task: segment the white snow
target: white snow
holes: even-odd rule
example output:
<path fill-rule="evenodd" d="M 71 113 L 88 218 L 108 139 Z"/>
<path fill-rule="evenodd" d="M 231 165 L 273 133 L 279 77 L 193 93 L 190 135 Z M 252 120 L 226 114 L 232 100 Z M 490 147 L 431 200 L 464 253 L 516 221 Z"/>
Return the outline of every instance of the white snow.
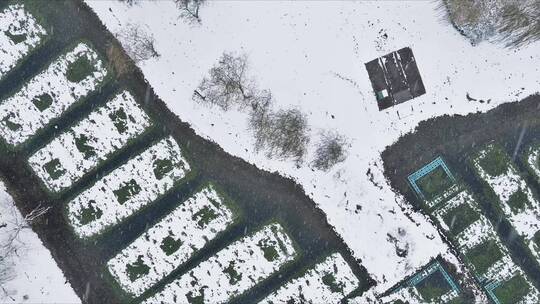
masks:
<path fill-rule="evenodd" d="M 252 235 L 243 238 L 232 243 L 207 260 L 199 264 L 187 273 L 166 286 L 162 291 L 144 301 L 145 304 L 169 303 L 187 303 L 192 297 L 202 297 L 202 303 L 223 303 L 243 293 L 274 273 L 287 263 L 295 259 L 297 255 L 291 240 L 279 224 L 274 223 L 266 226 Z M 264 247 L 274 248 L 276 255 L 265 257 Z"/>
<path fill-rule="evenodd" d="M 26 11 L 23 4 L 13 4 L 6 7 L 0 14 L 0 43 L 1 46 L 0 51 L 0 80 L 26 56 L 42 42 L 47 34 L 45 30 L 30 13 Z M 11 39 L 10 36 L 15 37 L 22 40 L 17 42 Z"/>
<path fill-rule="evenodd" d="M 212 186 L 207 186 L 182 204 L 137 239 L 125 249 L 108 262 L 108 266 L 111 273 L 124 289 L 135 296 L 139 296 L 150 287 L 169 274 L 175 269 L 187 261 L 190 257 L 232 224 L 234 217 L 233 212 L 224 204 L 222 199 Z M 126 269 L 127 265 L 135 263 L 139 259 L 150 268 L 148 274 L 139 277 L 132 281 Z M 182 242 L 176 250 L 171 253 L 166 253 L 162 247 L 166 238 Z M 212 212 L 214 216 L 206 223 L 201 217 L 204 212 Z"/>
<path fill-rule="evenodd" d="M 262 301 L 260 303 L 270 304 L 287 303 L 290 301 L 315 304 L 320 303 L 340 303 L 341 300 L 359 286 L 358 280 L 347 263 L 339 253 L 334 253 L 326 258 L 323 262 L 319 263 L 309 270 L 300 278 L 294 279 L 276 290 Z M 323 281 L 325 276 L 331 276 L 339 290 L 335 291 L 327 284 Z"/>
<path fill-rule="evenodd" d="M 68 203 L 68 216 L 72 226 L 80 237 L 84 238 L 101 233 L 106 229 L 117 224 L 121 221 L 155 200 L 167 192 L 190 171 L 190 167 L 183 157 L 181 149 L 173 138 L 169 136 L 156 143 L 137 156 L 131 159 L 105 176 Z M 171 167 L 159 178 L 157 172 L 161 161 L 171 161 Z M 83 214 L 91 209 L 96 216 L 93 220 L 83 224 Z M 120 200 L 123 193 L 125 201 Z"/>
<path fill-rule="evenodd" d="M 478 156 L 473 160 L 474 166 L 480 176 L 493 190 L 499 199 L 499 205 L 510 222 L 517 232 L 527 240 L 530 240 L 540 228 L 539 222 L 540 218 L 540 204 L 533 194 L 523 177 L 519 173 L 510 161 L 507 163 L 508 167 L 506 172 L 498 176 L 492 176 L 485 171 L 481 165 L 481 159 L 487 155 L 495 146 L 491 144 L 479 152 Z M 523 209 L 518 212 L 513 211 L 508 204 L 509 199 L 517 190 L 522 190 L 526 195 L 530 205 L 526 205 Z"/>
<path fill-rule="evenodd" d="M 157 93 L 182 120 L 191 124 L 198 134 L 214 140 L 228 152 L 270 171 L 277 171 L 298 181 L 328 217 L 330 222 L 378 283 L 375 294 L 385 290 L 416 270 L 438 254 L 447 250 L 434 228 L 422 215 L 412 213 L 412 223 L 400 208 L 412 212 L 402 197 L 394 193 L 382 175 L 381 151 L 405 133 L 413 130 L 421 120 L 447 114 L 465 114 L 492 109 L 502 103 L 515 101 L 539 90 L 540 77 L 531 77 L 540 71 L 538 45 L 511 51 L 486 42 L 474 47 L 451 26 L 441 20 L 436 1 L 216 1 L 210 2 L 201 9 L 202 26 L 183 23 L 173 1 L 143 1 L 131 7 L 116 1 L 86 1 L 114 34 L 130 23 L 143 23 L 156 38 L 156 50 L 162 56 L 140 63 L 140 67 Z M 306 164 L 297 169 L 295 163 L 266 159 L 263 153 L 253 153 L 253 140 L 247 129 L 247 114 L 235 111 L 224 112 L 195 104 L 191 99 L 193 91 L 224 51 L 246 52 L 250 59 L 250 74 L 255 77 L 261 89 L 270 89 L 279 108 L 298 107 L 308 114 L 314 137 L 322 129 L 335 129 L 349 138 L 351 143 L 348 160 L 326 173 L 313 170 Z M 427 94 L 379 113 L 364 63 L 405 46 L 410 46 L 414 53 Z M 397 257 L 394 243 L 387 241 L 387 234 L 399 237 L 402 242 L 409 244 L 409 254 L 406 258 Z M 473 97 L 492 101 L 483 103 L 467 101 L 466 93 Z M 376 185 L 368 180 L 365 173 L 370 168 Z M 404 236 L 398 236 L 398 228 L 406 232 Z M 314 149 L 311 145 L 309 157 Z"/>
<path fill-rule="evenodd" d="M 9 256 L 5 256 L 7 263 L 12 265 L 14 270 L 11 274 L 11 278 L 8 282 L 0 284 L 0 303 L 79 303 L 81 302 L 56 264 L 51 254 L 44 246 L 36 234 L 29 227 L 21 230 L 15 243 L 18 250 Z M 5 238 L 7 238 L 16 227 L 23 223 L 24 219 L 14 205 L 13 199 L 7 192 L 4 183 L 0 181 L 0 226 L 7 225 L 4 227 L 0 228 L 0 244 L 4 244 Z"/>
<path fill-rule="evenodd" d="M 29 158 L 29 163 L 32 168 L 45 184 L 49 190 L 56 192 L 67 188 L 106 159 L 113 153 L 121 149 L 132 139 L 143 133 L 151 124 L 149 118 L 139 106 L 129 92 L 123 91 L 102 107 L 94 111 L 77 124 L 54 139 Z M 47 171 L 44 166 L 53 161 L 58 161 L 57 170 L 64 173 L 54 179 Z M 77 146 L 77 140 L 83 140 L 90 152 L 83 153 Z M 123 113 L 126 117 L 120 117 Z"/>
<path fill-rule="evenodd" d="M 90 92 L 96 89 L 105 78 L 106 72 L 105 68 L 95 51 L 85 44 L 81 43 L 66 54 L 57 59 L 44 70 L 29 81 L 17 92 L 12 96 L 3 101 L 0 105 L 0 134 L 8 144 L 16 146 L 26 141 L 38 131 L 47 125 L 54 119 L 60 116 L 70 107 Z M 72 82 L 67 79 L 66 74 L 69 64 L 84 56 L 95 66 L 95 71 L 87 77 L 79 82 Z M 41 110 L 33 103 L 45 94 L 52 98 L 52 103 L 47 107 Z"/>

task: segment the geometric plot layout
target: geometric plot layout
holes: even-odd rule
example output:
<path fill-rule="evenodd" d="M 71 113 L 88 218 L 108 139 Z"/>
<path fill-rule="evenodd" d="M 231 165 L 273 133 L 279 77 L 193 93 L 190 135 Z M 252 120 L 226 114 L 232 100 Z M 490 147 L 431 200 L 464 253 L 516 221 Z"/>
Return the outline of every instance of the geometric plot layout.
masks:
<path fill-rule="evenodd" d="M 440 156 L 438 157 L 417 171 L 408 176 L 408 180 L 411 186 L 419 197 L 424 200 L 428 208 L 432 208 L 459 190 L 454 177 Z"/>
<path fill-rule="evenodd" d="M 459 287 L 438 260 L 436 260 L 408 279 L 400 286 L 388 296 L 382 299 L 384 303 L 450 303 L 453 301 L 460 304 L 460 289 Z"/>
<path fill-rule="evenodd" d="M 80 43 L 75 48 L 59 58 L 42 72 L 35 76 L 17 92 L 12 96 L 3 101 L 0 105 L 0 134 L 8 144 L 15 146 L 21 144 L 31 137 L 38 131 L 60 116 L 70 107 L 90 92 L 96 89 L 105 78 L 106 74 L 105 67 L 95 51 L 85 44 Z"/>
<path fill-rule="evenodd" d="M 486 183 L 488 188 L 494 192 L 493 200 L 506 216 L 509 221 L 519 234 L 528 241 L 532 239 L 535 233 L 540 229 L 539 225 L 540 213 L 540 204 L 533 194 L 524 177 L 520 175 L 507 154 L 501 147 L 496 144 L 489 144 L 474 157 L 472 161 L 477 174 Z"/>
<path fill-rule="evenodd" d="M 321 303 L 338 303 L 359 286 L 359 282 L 346 262 L 340 254 L 334 253 L 326 258 L 325 260 L 309 270 L 300 278 L 295 279 L 289 282 L 274 292 L 259 303 L 271 304 L 286 303 L 310 303 L 314 304 Z"/>
<path fill-rule="evenodd" d="M 414 98 L 426 93 L 412 50 L 408 47 L 406 47 L 371 61 L 365 64 L 376 97 L 379 111 Z"/>
<path fill-rule="evenodd" d="M 210 185 L 205 187 L 183 203 L 118 254 L 118 255 L 108 262 L 108 268 L 112 275 L 124 290 L 135 296 L 139 296 L 146 290 L 169 274 L 175 269 L 187 261 L 194 253 L 202 248 L 209 242 L 231 225 L 235 217 L 232 210 L 226 206 L 230 202 L 226 202 L 216 190 Z"/>
<path fill-rule="evenodd" d="M 171 136 L 161 140 L 140 154 L 114 170 L 80 194 L 68 204 L 68 218 L 79 237 L 85 238 L 102 232 L 108 228 L 117 224 L 124 219 L 135 213 L 141 208 L 157 199 L 168 191 L 190 171 L 190 166 L 184 158 L 180 147 Z"/>
<path fill-rule="evenodd" d="M 129 92 L 125 91 L 116 96 L 104 106 L 92 112 L 70 129 L 57 137 L 29 158 L 29 163 L 32 168 L 45 184 L 50 191 L 56 192 L 66 189 L 115 152 L 123 147 L 132 139 L 143 133 L 150 125 L 150 119 L 139 106 Z"/>
<path fill-rule="evenodd" d="M 0 80 L 4 75 L 18 64 L 22 58 L 26 56 L 42 42 L 43 38 L 47 34 L 45 30 L 41 25 L 37 23 L 36 19 L 24 9 L 24 5 L 20 4 L 15 4 L 9 6 L 0 13 Z"/>
<path fill-rule="evenodd" d="M 212 257 L 198 265 L 180 278 L 167 285 L 164 289 L 145 301 L 144 304 L 169 303 L 224 303 L 240 295 L 277 271 L 286 264 L 294 260 L 298 255 L 292 241 L 286 233 L 280 224 L 274 223 L 264 227 L 250 236 L 245 237 L 232 243 Z"/>

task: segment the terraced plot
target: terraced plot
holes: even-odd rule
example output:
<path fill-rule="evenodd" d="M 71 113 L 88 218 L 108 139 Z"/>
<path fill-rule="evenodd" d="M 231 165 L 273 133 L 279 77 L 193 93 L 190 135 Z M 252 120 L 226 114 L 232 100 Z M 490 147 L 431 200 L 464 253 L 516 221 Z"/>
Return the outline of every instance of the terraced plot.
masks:
<path fill-rule="evenodd" d="M 292 262 L 298 255 L 292 241 L 279 224 L 270 224 L 252 235 L 237 241 L 231 244 L 211 258 L 203 262 L 178 279 L 166 286 L 164 290 L 144 301 L 145 304 L 182 302 L 187 303 L 223 303 L 241 294 L 276 272 L 287 263 Z"/>
<path fill-rule="evenodd" d="M 68 217 L 76 233 L 81 237 L 89 237 L 101 233 L 106 229 L 115 225 L 127 217 L 133 214 L 146 205 L 151 203 L 168 191 L 190 171 L 190 166 L 183 157 L 181 149 L 172 137 L 168 137 L 159 141 L 139 155 L 117 168 L 80 194 L 68 204 Z"/>
<path fill-rule="evenodd" d="M 0 135 L 9 145 L 16 146 L 22 144 L 55 119 L 59 118 L 65 111 L 83 98 L 89 93 L 97 89 L 107 75 L 107 71 L 96 52 L 86 44 L 81 43 L 53 62 L 42 72 L 38 74 L 13 95 L 0 103 Z"/>
<path fill-rule="evenodd" d="M 109 157 L 113 153 L 123 148 L 129 141 L 142 134 L 151 124 L 149 118 L 138 105 L 130 93 L 125 91 L 117 95 L 104 106 L 91 113 L 79 123 L 57 137 L 29 158 L 29 162 L 32 168 L 43 181 L 50 191 L 57 192 L 67 188 Z"/>
<path fill-rule="evenodd" d="M 47 33 L 43 26 L 26 10 L 24 4 L 12 4 L 0 11 L 0 47 L 0 80 L 25 57 L 43 42 Z"/>

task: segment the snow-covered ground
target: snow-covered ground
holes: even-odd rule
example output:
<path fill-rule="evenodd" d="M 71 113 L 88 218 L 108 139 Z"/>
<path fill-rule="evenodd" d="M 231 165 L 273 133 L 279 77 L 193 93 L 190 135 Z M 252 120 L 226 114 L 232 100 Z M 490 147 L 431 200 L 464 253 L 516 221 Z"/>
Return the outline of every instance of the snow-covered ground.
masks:
<path fill-rule="evenodd" d="M 29 164 L 51 191 L 59 191 L 69 187 L 101 162 L 127 144 L 129 140 L 134 138 L 143 133 L 151 124 L 149 118 L 139 106 L 129 92 L 125 91 L 117 95 L 104 106 L 93 112 L 73 127 L 57 137 L 29 158 Z M 60 173 L 54 176 L 45 168 L 53 162 L 57 162 L 53 172 Z"/>
<path fill-rule="evenodd" d="M 110 272 L 126 291 L 136 296 L 140 296 L 143 292 L 188 260 L 192 255 L 203 247 L 232 224 L 234 217 L 233 212 L 224 204 L 222 199 L 212 186 L 208 186 L 198 192 L 157 223 L 111 260 L 108 264 Z M 128 267 L 135 264 L 146 266 L 146 273 L 135 276 L 128 271 Z"/>
<path fill-rule="evenodd" d="M 129 23 L 142 23 L 156 38 L 156 49 L 161 56 L 141 63 L 140 67 L 157 93 L 182 120 L 189 122 L 199 134 L 215 141 L 227 151 L 270 171 L 278 171 L 297 180 L 325 213 L 331 223 L 378 283 L 375 294 L 383 291 L 428 262 L 433 257 L 448 250 L 430 223 L 421 215 L 413 213 L 414 224 L 399 207 L 408 205 L 394 193 L 383 176 L 380 153 L 401 135 L 412 130 L 421 120 L 446 114 L 464 114 L 491 109 L 502 103 L 517 100 L 537 91 L 540 83 L 539 46 L 535 45 L 522 49 L 508 50 L 486 42 L 474 47 L 442 18 L 436 1 L 211 1 L 201 9 L 203 25 L 184 24 L 173 1 L 142 1 L 131 8 L 118 1 L 88 1 L 112 33 L 117 32 Z M 314 142 L 320 129 L 335 129 L 349 138 L 351 143 L 348 159 L 327 173 L 313 170 L 306 163 L 298 169 L 294 163 L 266 159 L 264 154 L 253 152 L 253 139 L 247 131 L 247 117 L 245 113 L 208 108 L 195 104 L 191 98 L 193 91 L 224 51 L 249 54 L 251 73 L 262 89 L 271 89 L 278 108 L 299 107 L 308 115 Z M 405 46 L 410 46 L 414 53 L 427 94 L 379 113 L 364 63 Z M 394 243 L 387 240 L 388 233 L 410 248 L 407 257 L 397 257 Z M 482 103 L 467 100 L 466 93 L 475 98 L 490 101 Z M 365 175 L 369 168 L 373 174 L 374 183 Z M 308 152 L 313 155 L 313 144 Z"/>
<path fill-rule="evenodd" d="M 29 81 L 16 93 L 2 102 L 0 106 L 0 135 L 11 145 L 16 146 L 26 141 L 38 131 L 47 125 L 53 120 L 61 115 L 70 107 L 100 85 L 105 78 L 107 72 L 102 62 L 98 57 L 97 53 L 84 43 L 80 43 L 61 57 L 54 60 L 46 69 L 35 76 Z M 71 81 L 67 75 L 69 68 L 79 60 L 85 58 L 96 68 L 86 77 L 78 81 Z"/>
<path fill-rule="evenodd" d="M 117 224 L 127 217 L 135 213 L 146 205 L 151 203 L 171 189 L 175 183 L 184 178 L 191 168 L 184 158 L 183 154 L 179 146 L 173 138 L 169 136 L 152 145 L 140 154 L 118 167 L 81 193 L 68 204 L 68 217 L 76 233 L 83 238 L 101 233 L 108 228 Z"/>
<path fill-rule="evenodd" d="M 264 227 L 253 234 L 232 243 L 207 260 L 202 262 L 187 273 L 166 286 L 163 290 L 144 301 L 145 304 L 186 303 L 223 303 L 243 293 L 274 273 L 287 263 L 293 261 L 298 255 L 291 240 L 280 224 L 274 223 Z"/>
<path fill-rule="evenodd" d="M 0 284 L 0 303 L 80 303 L 79 299 L 54 261 L 50 253 L 43 245 L 37 235 L 29 228 L 25 228 L 20 232 L 15 244 L 19 248 L 16 252 L 7 258 L 8 263 L 12 264 L 14 270 L 12 279 L 5 283 Z M 7 225 L 4 227 L 0 228 L 0 240 L 9 236 L 9 231 L 12 231 L 23 222 L 23 218 L 16 208 L 12 198 L 6 191 L 4 184 L 0 181 L 0 226 Z M 0 241 L 0 245 L 5 243 Z"/>
<path fill-rule="evenodd" d="M 13 4 L 8 6 L 0 12 L 0 44 L 2 47 L 0 50 L 0 79 L 19 63 L 21 59 L 26 56 L 42 42 L 47 34 L 45 30 L 30 13 L 26 11 L 23 4 Z"/>

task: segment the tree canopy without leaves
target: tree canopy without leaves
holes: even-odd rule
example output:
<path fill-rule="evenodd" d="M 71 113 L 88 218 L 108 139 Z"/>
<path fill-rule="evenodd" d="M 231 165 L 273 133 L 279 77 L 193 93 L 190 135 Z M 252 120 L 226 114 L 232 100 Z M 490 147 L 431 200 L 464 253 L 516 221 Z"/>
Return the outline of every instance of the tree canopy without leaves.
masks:
<path fill-rule="evenodd" d="M 247 76 L 248 66 L 247 54 L 235 55 L 231 53 L 224 53 L 217 64 L 210 69 L 209 76 L 205 77 L 195 91 L 193 96 L 194 100 L 200 103 L 210 105 L 217 106 L 226 111 L 233 107 L 237 107 L 241 109 L 248 107 L 255 108 L 262 104 L 268 103 L 271 98 L 270 92 L 265 90 L 259 91 L 256 87 L 255 83 Z"/>
<path fill-rule="evenodd" d="M 202 20 L 201 20 L 199 12 L 201 7 L 205 2 L 207 0 L 175 0 L 175 1 L 177 5 L 180 10 L 180 17 L 189 22 L 192 22 L 201 23 Z"/>
<path fill-rule="evenodd" d="M 309 135 L 309 128 L 306 115 L 297 109 L 280 110 L 276 112 L 268 110 L 262 111 L 253 111 L 250 121 L 250 125 L 256 141 L 255 146 L 256 150 L 265 150 L 268 157 L 272 158 L 287 159 L 294 159 L 297 163 L 301 163 L 306 152 L 310 140 Z"/>
<path fill-rule="evenodd" d="M 348 143 L 346 138 L 335 131 L 323 131 L 315 152 L 315 157 L 312 164 L 317 170 L 327 171 L 337 164 L 346 160 L 347 154 L 347 147 Z"/>
<path fill-rule="evenodd" d="M 138 24 L 127 24 L 125 28 L 118 32 L 117 37 L 121 42 L 123 47 L 128 55 L 130 57 L 137 63 L 142 61 L 147 60 L 153 57 L 159 57 L 159 55 L 155 48 L 154 43 L 155 41 L 152 35 L 148 33 Z"/>

